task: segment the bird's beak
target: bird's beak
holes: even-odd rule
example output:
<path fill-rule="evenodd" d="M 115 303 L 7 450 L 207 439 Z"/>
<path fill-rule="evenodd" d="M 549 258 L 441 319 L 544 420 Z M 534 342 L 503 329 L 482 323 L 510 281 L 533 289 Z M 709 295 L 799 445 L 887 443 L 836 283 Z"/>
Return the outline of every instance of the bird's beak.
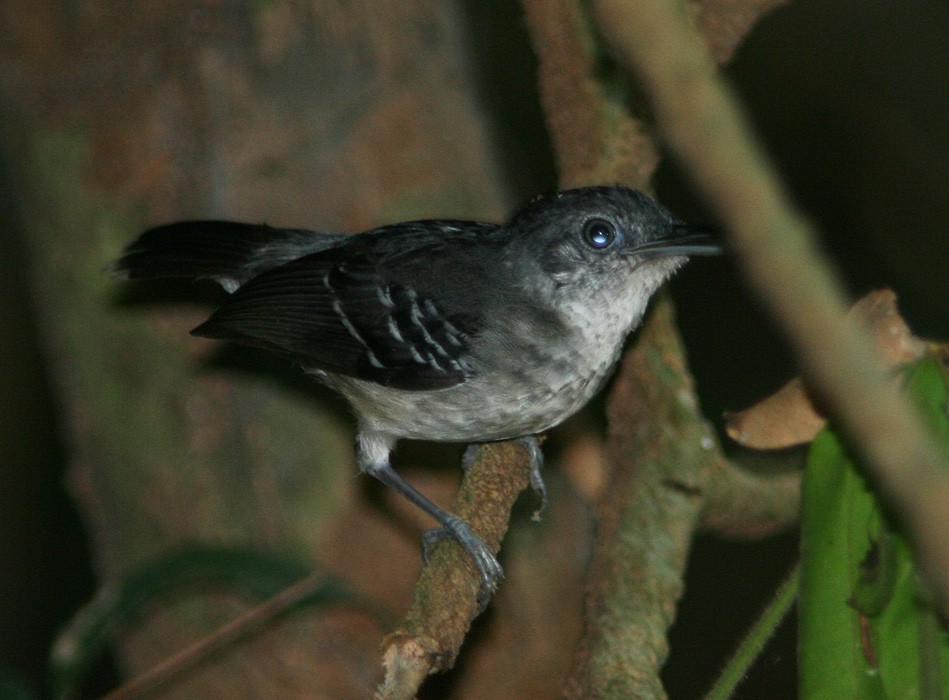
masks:
<path fill-rule="evenodd" d="M 655 255 L 670 256 L 706 256 L 722 254 L 723 249 L 716 234 L 716 230 L 712 227 L 675 223 L 666 227 L 661 237 L 655 239 L 636 246 L 631 252 L 635 254 L 647 253 Z"/>

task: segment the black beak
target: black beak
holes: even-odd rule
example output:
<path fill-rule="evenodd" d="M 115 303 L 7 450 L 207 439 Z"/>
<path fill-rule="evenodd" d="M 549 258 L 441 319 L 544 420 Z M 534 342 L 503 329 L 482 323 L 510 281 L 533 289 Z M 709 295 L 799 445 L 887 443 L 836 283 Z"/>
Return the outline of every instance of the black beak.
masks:
<path fill-rule="evenodd" d="M 677 223 L 671 225 L 663 232 L 663 236 L 636 246 L 632 252 L 636 254 L 647 253 L 659 255 L 704 256 L 718 255 L 725 252 L 713 227 Z"/>

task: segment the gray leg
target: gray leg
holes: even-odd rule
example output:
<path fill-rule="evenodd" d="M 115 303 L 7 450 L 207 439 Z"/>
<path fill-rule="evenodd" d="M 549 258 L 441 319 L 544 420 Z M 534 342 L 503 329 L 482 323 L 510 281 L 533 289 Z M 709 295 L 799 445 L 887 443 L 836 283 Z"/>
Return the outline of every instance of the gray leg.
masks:
<path fill-rule="evenodd" d="M 442 527 L 425 532 L 423 536 L 423 557 L 426 563 L 432 550 L 437 543 L 446 538 L 455 540 L 472 558 L 481 575 L 482 585 L 479 595 L 479 603 L 483 611 L 504 575 L 502 567 L 486 543 L 474 534 L 467 523 L 439 507 L 396 473 L 389 463 L 388 454 L 391 443 L 380 437 L 360 435 L 357 442 L 357 460 L 362 471 L 372 476 L 399 493 L 434 518 Z M 384 458 L 379 460 L 384 451 Z"/>
<path fill-rule="evenodd" d="M 544 464 L 544 457 L 538 439 L 532 435 L 519 438 L 517 441 L 528 450 L 531 462 L 531 471 L 530 482 L 531 486 L 540 498 L 540 505 L 536 511 L 532 514 L 532 520 L 539 521 L 543 512 L 546 508 L 547 502 L 547 490 L 542 475 L 542 471 Z"/>
<path fill-rule="evenodd" d="M 472 443 L 467 446 L 463 455 L 461 465 L 464 472 L 467 472 L 472 466 L 477 455 L 477 453 L 483 443 Z"/>

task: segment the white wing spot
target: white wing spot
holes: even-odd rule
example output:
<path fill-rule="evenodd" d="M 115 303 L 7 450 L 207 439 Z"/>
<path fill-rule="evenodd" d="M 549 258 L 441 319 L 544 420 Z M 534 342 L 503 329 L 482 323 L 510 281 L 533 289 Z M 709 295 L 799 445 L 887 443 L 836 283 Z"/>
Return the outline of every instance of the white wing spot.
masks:
<path fill-rule="evenodd" d="M 214 279 L 227 293 L 232 294 L 240 287 L 240 283 L 236 278 L 228 277 L 215 277 Z"/>
<path fill-rule="evenodd" d="M 382 287 L 377 287 L 377 296 L 380 302 L 385 308 L 389 310 L 393 309 L 395 305 L 392 299 L 388 286 Z"/>
<path fill-rule="evenodd" d="M 365 348 L 368 361 L 374 367 L 381 369 L 386 369 L 385 365 L 380 362 L 367 343 L 352 324 L 343 310 L 338 300 L 334 300 L 332 306 L 333 309 L 339 317 L 344 326 L 355 339 Z M 326 277 L 323 282 L 327 282 Z"/>
<path fill-rule="evenodd" d="M 385 369 L 385 366 L 380 362 L 372 351 L 367 348 L 367 358 L 371 365 L 379 369 Z"/>
<path fill-rule="evenodd" d="M 463 347 L 463 344 L 460 338 L 462 334 L 459 329 L 448 321 L 443 319 L 443 321 L 447 336 L 450 343 L 459 348 Z"/>
<path fill-rule="evenodd" d="M 451 358 L 451 355 L 430 334 L 424 323 L 424 318 L 422 311 L 417 302 L 417 295 L 413 289 L 406 289 L 411 303 L 410 317 L 413 323 L 421 332 L 425 340 L 437 353 L 446 358 Z M 423 303 L 430 315 L 437 317 L 439 316 L 438 310 L 430 300 L 426 299 Z M 440 370 L 444 371 L 442 366 L 432 357 L 431 363 Z"/>
<path fill-rule="evenodd" d="M 392 317 L 389 317 L 387 323 L 387 327 L 391 336 L 399 343 L 405 343 L 405 341 L 399 330 L 397 325 Z"/>

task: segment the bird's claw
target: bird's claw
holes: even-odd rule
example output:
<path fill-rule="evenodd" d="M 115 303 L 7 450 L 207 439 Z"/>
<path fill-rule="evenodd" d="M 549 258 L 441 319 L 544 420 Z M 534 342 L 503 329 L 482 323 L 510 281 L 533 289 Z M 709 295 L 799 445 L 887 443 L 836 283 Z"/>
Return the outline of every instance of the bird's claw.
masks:
<path fill-rule="evenodd" d="M 443 540 L 450 539 L 458 543 L 472 558 L 481 576 L 482 583 L 478 596 L 480 612 L 484 610 L 496 591 L 498 586 L 504 575 L 502 567 L 486 543 L 474 534 L 467 523 L 451 515 L 442 527 L 429 530 L 422 535 L 422 554 L 426 565 L 434 548 Z"/>

